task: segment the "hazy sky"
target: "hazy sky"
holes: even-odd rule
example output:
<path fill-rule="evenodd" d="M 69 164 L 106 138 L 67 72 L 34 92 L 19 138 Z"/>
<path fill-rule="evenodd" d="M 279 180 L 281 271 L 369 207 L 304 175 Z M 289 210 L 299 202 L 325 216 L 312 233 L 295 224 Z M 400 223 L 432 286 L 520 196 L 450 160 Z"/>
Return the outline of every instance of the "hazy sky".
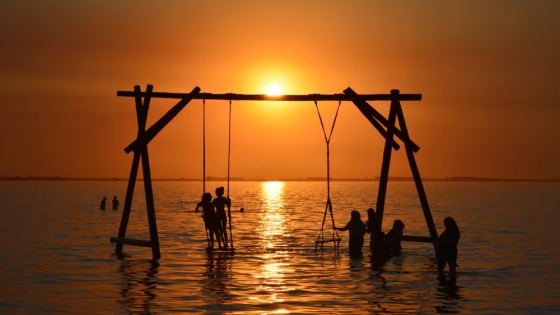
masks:
<path fill-rule="evenodd" d="M 136 120 L 133 98 L 116 98 L 116 90 L 132 90 L 134 85 L 153 84 L 156 91 L 187 92 L 199 85 L 204 92 L 263 93 L 269 84 L 278 83 L 286 94 L 339 93 L 348 86 L 360 93 L 387 93 L 395 87 L 403 93 L 422 93 L 423 101 L 402 103 L 412 139 L 421 147 L 416 156 L 423 177 L 467 176 L 531 178 L 560 178 L 560 18 L 560 1 L 160 1 L 19 0 L 0 2 L 0 176 L 55 176 L 128 177 L 132 156 L 122 150 L 136 137 Z M 325 176 L 325 144 L 313 103 L 280 103 L 234 102 L 232 134 L 232 176 L 275 178 Z M 149 146 L 153 177 L 200 178 L 202 170 L 202 101 L 192 101 Z M 331 145 L 332 177 L 371 177 L 379 175 L 384 140 L 351 103 L 343 103 Z M 227 101 L 207 101 L 207 175 L 225 176 L 227 165 Z M 410 176 L 404 150 L 394 151 L 391 176 Z M 166 112 L 175 102 L 153 99 L 149 115 L 149 125 Z M 330 124 L 337 103 L 320 103 L 326 123 Z M 387 116 L 388 103 L 370 103 Z"/>

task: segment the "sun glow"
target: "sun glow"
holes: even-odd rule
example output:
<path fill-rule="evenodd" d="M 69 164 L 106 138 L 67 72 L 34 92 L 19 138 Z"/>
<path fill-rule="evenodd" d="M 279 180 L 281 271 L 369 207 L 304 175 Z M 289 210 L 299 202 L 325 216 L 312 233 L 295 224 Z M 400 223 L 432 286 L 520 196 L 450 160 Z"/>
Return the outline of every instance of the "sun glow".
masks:
<path fill-rule="evenodd" d="M 281 87 L 277 84 L 270 84 L 266 89 L 266 95 L 273 96 L 278 96 L 282 95 L 282 91 Z"/>

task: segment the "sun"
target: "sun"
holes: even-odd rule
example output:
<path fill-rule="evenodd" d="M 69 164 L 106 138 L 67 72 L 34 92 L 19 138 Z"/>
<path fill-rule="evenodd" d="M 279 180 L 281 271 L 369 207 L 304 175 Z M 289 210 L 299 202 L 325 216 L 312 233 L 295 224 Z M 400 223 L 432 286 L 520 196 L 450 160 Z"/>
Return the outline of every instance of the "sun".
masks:
<path fill-rule="evenodd" d="M 282 91 L 281 87 L 277 84 L 270 84 L 266 89 L 266 95 L 273 96 L 278 96 L 282 95 Z"/>

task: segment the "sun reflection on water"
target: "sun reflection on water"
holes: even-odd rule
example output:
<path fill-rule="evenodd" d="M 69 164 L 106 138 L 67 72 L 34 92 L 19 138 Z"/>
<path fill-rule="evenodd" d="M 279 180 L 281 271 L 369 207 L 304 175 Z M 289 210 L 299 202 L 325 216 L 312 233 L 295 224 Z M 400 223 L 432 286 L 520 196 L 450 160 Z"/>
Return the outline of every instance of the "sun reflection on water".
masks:
<path fill-rule="evenodd" d="M 282 212 L 285 204 L 284 199 L 284 187 L 285 183 L 280 181 L 276 181 L 272 182 L 263 182 L 261 186 L 261 193 L 263 200 L 264 209 L 261 221 L 260 232 L 267 248 L 272 248 L 279 244 L 279 237 L 284 235 L 286 229 L 285 226 L 285 218 Z"/>
<path fill-rule="evenodd" d="M 286 221 L 283 212 L 285 204 L 284 199 L 284 182 L 277 181 L 275 182 L 263 182 L 261 186 L 261 196 L 263 203 L 263 210 L 259 228 L 257 229 L 261 236 L 263 247 L 270 249 L 283 244 L 282 240 L 286 232 Z M 263 253 L 263 263 L 259 271 L 252 276 L 258 280 L 259 285 L 257 291 L 259 296 L 253 296 L 248 299 L 262 303 L 280 303 L 285 301 L 280 295 L 284 292 L 290 291 L 285 282 L 285 274 L 294 271 L 289 269 L 289 263 L 285 262 L 285 254 L 280 252 Z M 279 309 L 272 312 L 275 314 L 287 313 L 285 309 Z"/>

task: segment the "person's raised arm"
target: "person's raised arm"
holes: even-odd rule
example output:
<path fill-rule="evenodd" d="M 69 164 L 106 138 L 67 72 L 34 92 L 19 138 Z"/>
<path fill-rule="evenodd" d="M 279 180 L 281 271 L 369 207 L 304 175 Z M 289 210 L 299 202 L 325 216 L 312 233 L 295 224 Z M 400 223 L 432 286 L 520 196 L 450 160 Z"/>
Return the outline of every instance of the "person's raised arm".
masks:
<path fill-rule="evenodd" d="M 347 223 L 345 227 L 344 228 L 340 228 L 334 227 L 333 228 L 339 231 L 347 231 L 348 229 L 349 223 L 351 222 Z"/>

